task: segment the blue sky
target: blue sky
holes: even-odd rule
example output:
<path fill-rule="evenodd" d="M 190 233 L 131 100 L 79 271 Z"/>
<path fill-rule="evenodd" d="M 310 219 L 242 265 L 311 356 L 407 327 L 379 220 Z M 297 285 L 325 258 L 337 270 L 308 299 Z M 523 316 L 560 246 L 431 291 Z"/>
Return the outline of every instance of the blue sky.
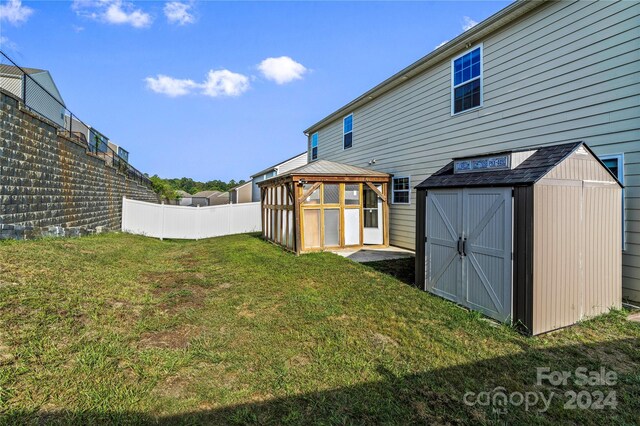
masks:
<path fill-rule="evenodd" d="M 251 174 L 307 149 L 304 129 L 453 37 L 506 6 L 509 2 L 168 2 L 128 2 L 121 0 L 94 0 L 73 2 L 0 0 L 0 47 L 22 66 L 49 69 L 70 111 L 130 151 L 130 162 L 141 171 L 166 177 L 191 177 L 197 180 L 224 179 L 247 179 Z"/>

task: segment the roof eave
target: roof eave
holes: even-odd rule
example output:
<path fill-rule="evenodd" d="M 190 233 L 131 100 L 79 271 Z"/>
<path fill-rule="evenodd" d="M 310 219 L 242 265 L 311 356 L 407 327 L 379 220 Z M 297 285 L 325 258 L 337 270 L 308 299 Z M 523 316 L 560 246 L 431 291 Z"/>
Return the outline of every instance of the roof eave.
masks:
<path fill-rule="evenodd" d="M 307 135 L 316 131 L 321 127 L 345 115 L 351 111 L 362 106 L 383 94 L 402 84 L 436 64 L 458 52 L 468 48 L 470 44 L 477 42 L 499 28 L 516 19 L 547 1 L 548 0 L 518 0 L 458 36 L 387 79 L 365 93 L 306 129 L 303 133 Z"/>
<path fill-rule="evenodd" d="M 250 178 L 253 178 L 262 174 L 264 174 L 268 172 L 276 170 L 279 167 L 303 155 L 307 155 L 307 151 L 302 152 L 296 155 L 285 160 L 275 165 L 265 169 L 261 171 L 250 176 Z"/>
<path fill-rule="evenodd" d="M 393 175 L 389 174 L 387 175 L 363 175 L 341 174 L 323 174 L 298 173 L 294 174 L 289 174 L 273 177 L 269 179 L 257 182 L 257 186 L 260 187 L 271 185 L 281 182 L 288 181 L 296 181 L 302 179 L 308 180 L 312 182 L 319 181 L 333 180 L 338 181 L 349 179 L 364 182 L 387 182 Z"/>
<path fill-rule="evenodd" d="M 259 172 L 250 176 L 251 180 L 252 179 L 257 176 L 265 174 L 272 171 L 276 170 L 276 166 L 274 166 Z"/>

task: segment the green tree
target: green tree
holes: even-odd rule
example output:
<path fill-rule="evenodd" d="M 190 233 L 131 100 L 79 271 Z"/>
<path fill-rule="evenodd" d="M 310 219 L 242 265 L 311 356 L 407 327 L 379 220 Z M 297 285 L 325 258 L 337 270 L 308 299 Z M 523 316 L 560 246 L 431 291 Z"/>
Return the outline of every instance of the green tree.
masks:
<path fill-rule="evenodd" d="M 216 191 L 225 192 L 238 185 L 247 182 L 243 179 L 238 182 L 232 179 L 228 183 L 217 179 L 204 182 L 195 181 L 191 178 L 184 177 L 180 178 L 174 178 L 164 179 L 154 175 L 151 179 L 154 185 L 154 189 L 160 194 L 165 191 L 169 194 L 171 194 L 171 190 L 176 191 L 181 190 L 190 194 L 194 194 L 201 191 Z M 175 199 L 173 198 L 166 197 L 169 199 Z"/>
<path fill-rule="evenodd" d="M 155 175 L 150 178 L 152 185 L 153 190 L 159 195 L 164 198 L 168 200 L 174 200 L 180 198 L 175 188 L 174 188 L 165 180 L 156 175 Z"/>

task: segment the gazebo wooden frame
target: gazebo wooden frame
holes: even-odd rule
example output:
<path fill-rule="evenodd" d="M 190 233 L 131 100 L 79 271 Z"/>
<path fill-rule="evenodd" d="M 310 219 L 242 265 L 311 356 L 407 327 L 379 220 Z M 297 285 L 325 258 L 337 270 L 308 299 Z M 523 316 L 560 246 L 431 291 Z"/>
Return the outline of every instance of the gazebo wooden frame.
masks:
<path fill-rule="evenodd" d="M 382 244 L 365 245 L 372 248 L 389 247 L 389 201 L 390 175 L 379 173 L 372 175 L 356 175 L 293 173 L 260 182 L 262 213 L 262 234 L 264 238 L 297 254 L 316 251 L 360 248 L 364 246 L 364 190 L 372 190 L 382 202 L 382 215 L 383 239 Z M 339 243 L 335 245 L 325 245 L 325 210 L 339 210 Z M 345 210 L 359 210 L 359 244 L 348 244 L 345 238 Z M 305 216 L 312 217 L 304 212 L 317 209 L 320 231 L 318 235 L 305 235 Z M 325 185 L 339 185 L 339 199 L 337 203 L 325 203 Z M 359 195 L 357 204 L 347 202 L 345 195 L 347 187 L 350 192 L 357 190 Z M 316 238 L 320 244 L 315 244 Z M 314 243 L 309 242 L 313 239 Z"/>

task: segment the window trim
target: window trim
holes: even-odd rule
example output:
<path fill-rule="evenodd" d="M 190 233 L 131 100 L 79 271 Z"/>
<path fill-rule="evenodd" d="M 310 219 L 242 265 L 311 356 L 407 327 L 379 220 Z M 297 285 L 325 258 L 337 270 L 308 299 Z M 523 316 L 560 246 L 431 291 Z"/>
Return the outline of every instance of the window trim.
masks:
<path fill-rule="evenodd" d="M 404 205 L 411 205 L 411 176 L 393 176 L 391 184 L 391 204 Z M 396 179 L 408 179 L 408 190 L 395 190 L 394 183 Z M 408 196 L 408 202 L 395 202 L 395 196 L 394 196 L 396 192 L 407 192 Z"/>
<path fill-rule="evenodd" d="M 351 113 L 343 117 L 343 132 L 342 145 L 343 151 L 349 149 L 353 147 L 353 121 L 354 123 L 353 117 L 353 113 Z M 350 117 L 351 117 L 351 131 L 349 132 L 345 132 L 344 125 L 345 120 Z M 345 136 L 349 133 L 351 133 L 351 146 L 347 147 L 345 147 Z"/>
<path fill-rule="evenodd" d="M 317 160 L 318 154 L 318 141 L 319 137 L 318 132 L 316 132 L 311 135 L 311 144 L 310 155 L 311 161 L 313 161 Z M 313 149 L 316 148 L 316 154 L 314 158 Z M 315 137 L 315 147 L 314 144 L 314 135 Z"/>
<path fill-rule="evenodd" d="M 605 160 L 609 160 L 614 159 L 618 160 L 618 170 L 619 174 L 617 178 L 622 185 L 624 185 L 624 153 L 618 153 L 616 154 L 609 154 L 598 156 L 599 159 L 604 163 Z"/>
<path fill-rule="evenodd" d="M 605 160 L 617 159 L 618 163 L 618 176 L 616 176 L 619 182 L 624 186 L 624 153 L 616 153 L 614 154 L 599 155 L 598 158 L 608 170 L 608 167 L 604 163 Z M 622 250 L 625 251 L 627 247 L 625 235 L 626 231 L 626 225 L 625 221 L 626 217 L 625 210 L 625 191 L 623 187 L 622 189 L 621 199 L 622 203 Z"/>
<path fill-rule="evenodd" d="M 483 43 L 479 43 L 455 57 L 451 60 L 450 71 L 450 103 L 451 101 L 450 110 L 451 116 L 455 116 L 476 110 L 484 106 L 484 88 L 483 90 L 484 82 L 484 59 L 483 55 L 484 51 Z M 479 48 L 480 50 L 480 76 L 466 81 L 457 85 L 454 85 L 455 80 L 454 79 L 454 61 Z M 454 112 L 455 100 L 454 98 L 455 94 L 455 89 L 476 80 L 476 79 L 480 81 L 480 103 L 478 106 L 458 112 Z"/>

